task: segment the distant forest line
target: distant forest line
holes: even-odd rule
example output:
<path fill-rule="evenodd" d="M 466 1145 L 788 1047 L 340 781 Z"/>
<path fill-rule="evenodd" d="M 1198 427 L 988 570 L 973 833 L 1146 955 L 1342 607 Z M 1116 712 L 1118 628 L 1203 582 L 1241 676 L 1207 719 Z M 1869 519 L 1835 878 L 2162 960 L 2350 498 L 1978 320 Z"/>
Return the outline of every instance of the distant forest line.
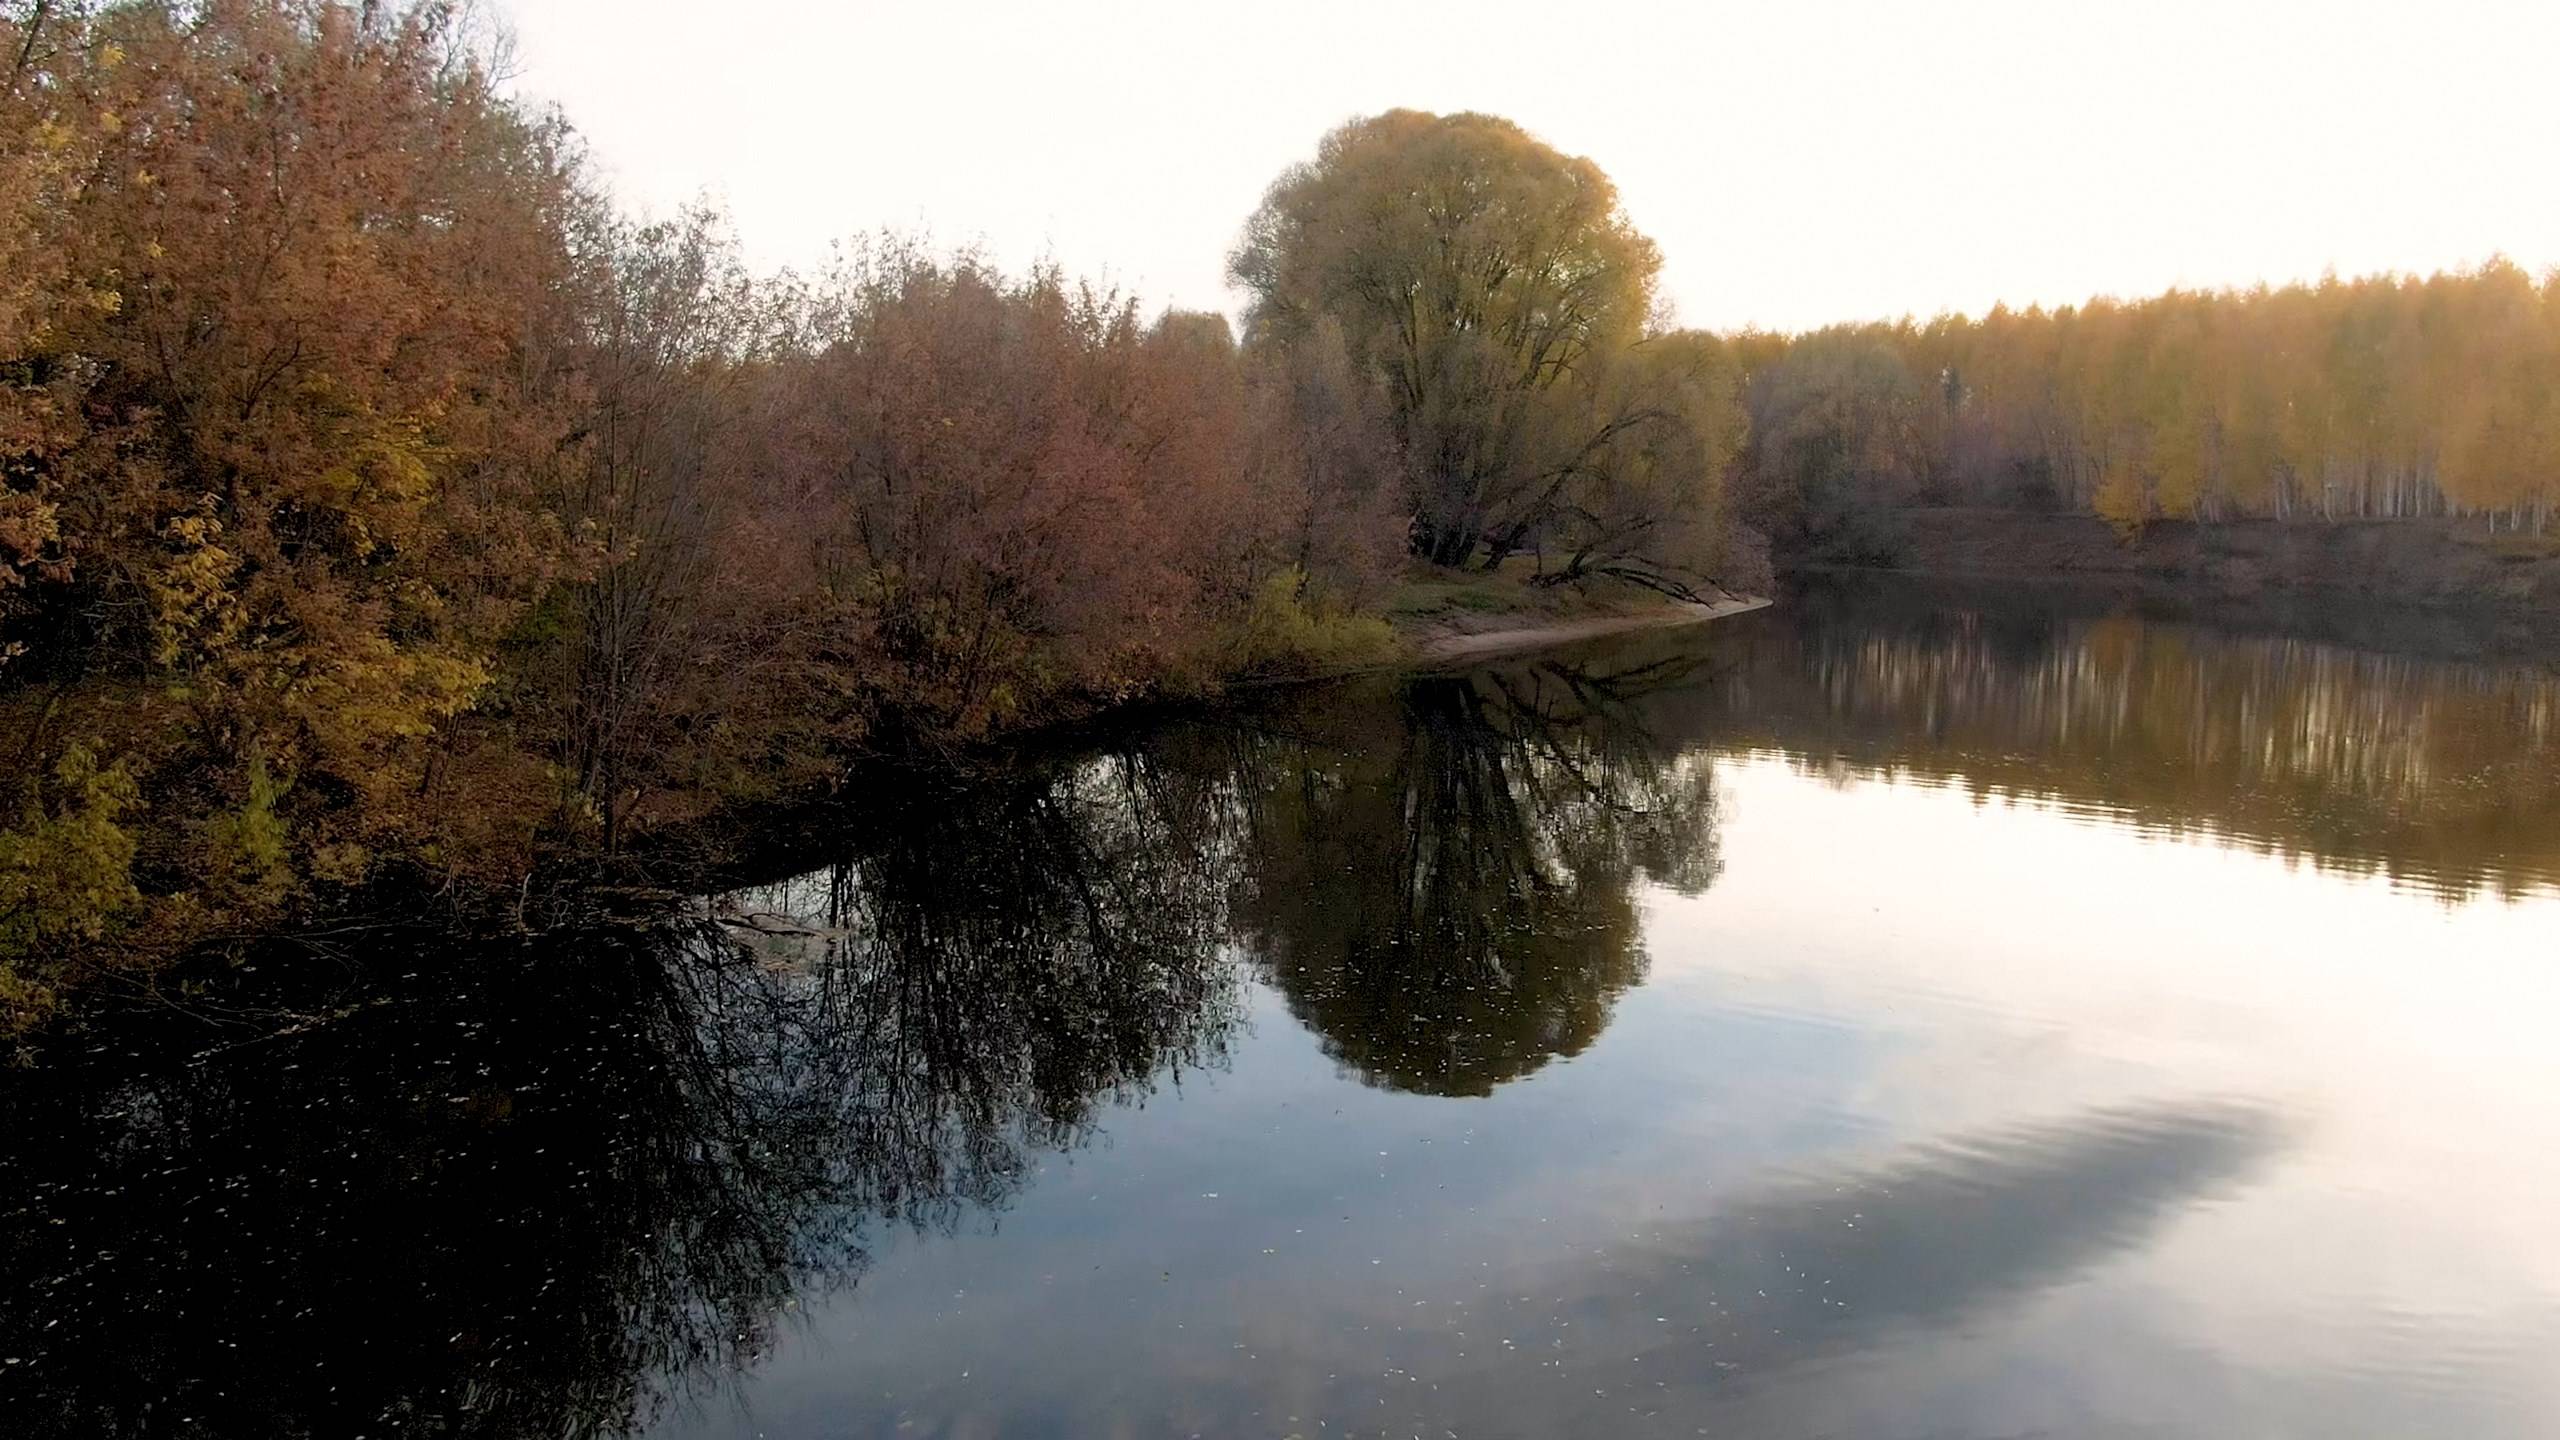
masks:
<path fill-rule="evenodd" d="M 1800 336 L 1738 336 L 1752 436 L 1738 479 L 1749 515 L 1783 544 L 1810 550 L 1858 544 L 1860 509 L 1911 504 L 1961 504 L 2093 512 L 2130 536 L 2156 520 L 2477 517 L 2487 531 L 2544 534 L 2560 499 L 2560 271 L 2536 280 L 2514 264 L 2495 259 L 2475 269 L 2417 277 L 2389 275 L 2242 290 L 2178 291 L 2131 303 L 2102 298 L 2080 306 L 1832 328 Z"/>
<path fill-rule="evenodd" d="M 1413 574 L 1467 568 L 1691 598 L 1765 585 L 1772 557 L 1857 556 L 1869 516 L 1897 505 L 1973 502 L 2089 509 L 2130 534 L 2160 518 L 2460 515 L 2538 535 L 2560 482 L 2560 282 L 2511 267 L 1775 336 L 1677 329 L 1657 301 L 1659 258 L 1601 169 L 1495 117 L 1394 111 L 1345 123 L 1273 184 L 1228 258 L 1247 317 L 1162 311 L 1048 268 L 1024 274 L 882 236 L 817 275 L 751 273 L 716 212 L 635 221 L 604 191 L 567 118 L 506 94 L 461 6 L 316 0 L 16 0 L 0 9 L 0 867 L 0 1021 L 32 1024 L 77 980 L 118 972 L 146 982 L 169 955 L 297 914 L 406 894 L 516 896 L 544 861 L 620 852 L 631 835 L 721 806 L 829 785 L 856 753 L 940 754 L 1121 701 L 1391 656 L 1387 602 Z"/>

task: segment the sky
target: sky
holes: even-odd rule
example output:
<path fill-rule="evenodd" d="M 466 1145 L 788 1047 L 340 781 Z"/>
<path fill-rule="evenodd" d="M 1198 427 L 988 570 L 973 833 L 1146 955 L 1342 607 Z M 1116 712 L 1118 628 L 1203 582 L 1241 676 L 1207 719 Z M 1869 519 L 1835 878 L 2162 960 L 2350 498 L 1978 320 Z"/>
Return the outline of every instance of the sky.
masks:
<path fill-rule="evenodd" d="M 725 207 L 753 264 L 814 268 L 837 241 L 886 228 L 980 249 L 1009 268 L 1046 258 L 1162 305 L 1237 311 L 1223 259 L 1267 184 L 1342 120 L 1394 107 L 1497 112 L 1614 176 L 1629 215 L 1663 250 L 1662 290 L 1683 325 L 1782 328 L 2206 287 L 2464 266 L 2501 253 L 2535 270 L 2560 263 L 2560 0 L 2525 3 L 1963 3 L 1370 3 L 1095 0 L 794 4 L 773 0 L 493 0 L 514 38 L 514 89 L 564 108 L 624 203 L 654 215 L 705 197 Z"/>

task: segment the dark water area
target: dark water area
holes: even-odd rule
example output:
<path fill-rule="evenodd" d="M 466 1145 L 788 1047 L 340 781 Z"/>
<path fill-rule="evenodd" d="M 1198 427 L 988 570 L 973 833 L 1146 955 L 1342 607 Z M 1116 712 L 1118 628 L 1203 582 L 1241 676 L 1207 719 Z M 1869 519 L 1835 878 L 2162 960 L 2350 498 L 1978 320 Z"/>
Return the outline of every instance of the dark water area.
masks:
<path fill-rule="evenodd" d="M 100 1016 L 0 1077 L 0 1435 L 199 1436 L 1719 1435 L 1832 1437 L 2556 1435 L 2560 1417 L 2560 668 L 2454 638 L 2389 644 L 2347 618 L 2214 617 L 2039 589 L 1863 584 L 1811 588 L 1759 614 L 1468 671 L 1281 692 L 968 783 L 872 779 L 734 889 L 658 912 L 504 941 L 354 927 L 251 947 L 220 979 Z"/>

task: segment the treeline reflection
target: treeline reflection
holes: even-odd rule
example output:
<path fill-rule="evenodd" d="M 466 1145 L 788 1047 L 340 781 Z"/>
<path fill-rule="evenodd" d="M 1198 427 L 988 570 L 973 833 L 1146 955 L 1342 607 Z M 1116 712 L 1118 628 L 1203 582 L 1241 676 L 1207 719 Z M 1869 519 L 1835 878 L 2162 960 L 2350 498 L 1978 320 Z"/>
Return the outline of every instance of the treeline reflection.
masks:
<path fill-rule="evenodd" d="M 2115 815 L 2166 833 L 2199 833 L 2347 873 L 2380 873 L 2454 897 L 2485 889 L 2505 894 L 2560 883 L 2560 672 L 2547 663 L 2446 660 L 2140 617 L 2104 606 L 2076 607 L 2048 597 L 1948 598 L 1917 586 L 1812 592 L 1784 613 L 1750 617 L 1719 638 L 1726 683 L 1665 698 L 1654 723 L 1724 750 L 1779 750 L 1818 772 L 1907 777 Z"/>
<path fill-rule="evenodd" d="M 1589 1043 L 1644 966 L 1632 890 L 1642 877 L 1702 887 L 1716 869 L 1709 769 L 1642 738 L 1632 697 L 1681 675 L 1678 666 L 1619 673 L 1558 667 L 1303 695 L 1234 721 L 1179 726 L 1144 743 L 964 785 L 878 780 L 828 826 L 830 860 L 643 923 L 596 924 L 490 947 L 410 928 L 268 942 L 213 961 L 195 989 L 111 1014 L 0 1081 L 0 1408 L 33 1434 L 254 1436 L 612 1434 L 634 1429 L 761 1354 L 798 1305 L 858 1280 L 886 1228 L 957 1228 L 1002 1211 L 1049 1154 L 1085 1143 L 1111 1107 L 1223 1061 L 1249 973 L 1267 977 L 1350 1070 L 1374 1084 L 1474 1094 Z"/>

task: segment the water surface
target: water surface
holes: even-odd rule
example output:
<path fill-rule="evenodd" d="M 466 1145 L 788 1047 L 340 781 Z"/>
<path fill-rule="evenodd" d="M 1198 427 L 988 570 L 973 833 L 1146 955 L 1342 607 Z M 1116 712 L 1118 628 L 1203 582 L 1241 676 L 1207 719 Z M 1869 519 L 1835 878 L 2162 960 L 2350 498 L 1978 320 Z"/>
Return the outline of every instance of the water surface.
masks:
<path fill-rule="evenodd" d="M 1327 687 L 1161 724 L 970 785 L 874 780 L 720 896 L 664 914 L 488 945 L 413 929 L 254 946 L 217 985 L 108 1018 L 0 1082 L 0 1410 L 32 1435 L 951 1435 L 2550 1436 L 2560 1423 L 2560 767 L 2560 677 L 2551 666 L 2136 615 L 2055 595 L 1819 591 L 1753 616 L 1457 674 Z"/>

